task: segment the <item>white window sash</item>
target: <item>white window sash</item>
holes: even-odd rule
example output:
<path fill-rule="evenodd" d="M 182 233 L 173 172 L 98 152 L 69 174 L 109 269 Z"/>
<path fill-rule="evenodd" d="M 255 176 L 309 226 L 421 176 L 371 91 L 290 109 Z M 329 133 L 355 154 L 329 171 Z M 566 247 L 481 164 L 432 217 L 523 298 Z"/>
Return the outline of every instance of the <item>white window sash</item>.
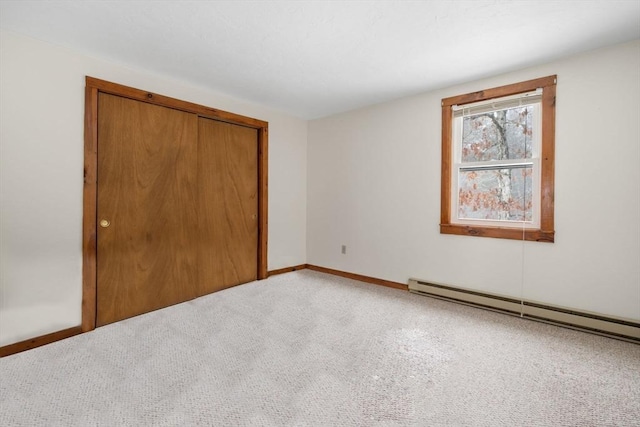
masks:
<path fill-rule="evenodd" d="M 459 218 L 459 185 L 458 180 L 460 171 L 469 171 L 465 164 L 454 164 L 452 168 L 452 184 L 451 188 L 455 191 L 450 198 L 451 202 L 451 223 L 455 224 L 475 226 L 514 227 L 521 227 L 525 229 L 536 229 L 540 227 L 540 216 L 541 196 L 540 187 L 541 183 L 540 162 L 539 158 L 528 160 L 526 166 L 522 163 L 504 163 L 496 164 L 492 167 L 485 167 L 483 170 L 508 169 L 514 166 L 519 167 L 532 167 L 532 199 L 533 203 L 531 215 L 533 220 L 529 221 L 495 220 L 464 218 Z"/>
<path fill-rule="evenodd" d="M 453 141 L 451 177 L 451 224 L 470 225 L 470 226 L 521 227 L 525 229 L 535 229 L 540 228 L 541 188 L 540 154 L 541 146 L 541 106 L 542 88 L 533 92 L 458 106 L 453 105 L 452 141 Z M 531 221 L 517 221 L 459 218 L 459 187 L 458 178 L 461 171 L 507 169 L 508 168 L 532 167 L 532 198 L 533 204 Z M 461 162 L 461 142 L 463 118 L 471 115 L 517 107 L 525 105 L 534 105 L 533 125 L 532 158 L 487 161 L 477 162 Z"/>

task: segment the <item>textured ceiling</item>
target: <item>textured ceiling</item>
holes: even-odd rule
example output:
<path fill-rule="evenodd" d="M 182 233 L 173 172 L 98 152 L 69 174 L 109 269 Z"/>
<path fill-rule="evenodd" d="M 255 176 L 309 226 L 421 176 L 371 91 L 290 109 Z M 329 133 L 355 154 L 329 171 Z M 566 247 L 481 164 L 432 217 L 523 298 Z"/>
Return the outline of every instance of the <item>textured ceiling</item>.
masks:
<path fill-rule="evenodd" d="M 565 55 L 640 38 L 640 0 L 610 1 L 507 1 L 503 0 L 443 1 L 75 1 L 2 1 L 0 5 L 0 28 L 72 48 L 83 53 L 174 77 L 236 97 L 278 109 L 303 118 L 315 118 L 549 61 Z"/>

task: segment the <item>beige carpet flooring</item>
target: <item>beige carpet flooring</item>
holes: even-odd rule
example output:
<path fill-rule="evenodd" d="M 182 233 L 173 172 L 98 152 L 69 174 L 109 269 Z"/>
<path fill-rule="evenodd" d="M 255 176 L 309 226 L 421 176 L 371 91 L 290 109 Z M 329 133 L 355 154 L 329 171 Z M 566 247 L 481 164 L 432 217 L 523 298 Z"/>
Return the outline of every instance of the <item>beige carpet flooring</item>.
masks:
<path fill-rule="evenodd" d="M 640 426 L 640 346 L 628 343 L 314 272 L 303 270 L 244 285 L 131 319 L 43 347 L 0 359 L 0 426 L 583 426 Z"/>

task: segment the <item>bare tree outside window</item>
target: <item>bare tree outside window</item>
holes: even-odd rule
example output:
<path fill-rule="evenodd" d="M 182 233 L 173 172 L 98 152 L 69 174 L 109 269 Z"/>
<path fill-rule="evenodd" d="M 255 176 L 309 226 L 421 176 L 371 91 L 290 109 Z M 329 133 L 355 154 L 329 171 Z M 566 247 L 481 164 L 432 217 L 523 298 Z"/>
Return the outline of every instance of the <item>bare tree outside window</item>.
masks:
<path fill-rule="evenodd" d="M 531 221 L 533 204 L 532 193 L 532 168 L 524 166 L 478 170 L 460 168 L 458 180 L 459 194 L 458 217 L 463 218 L 508 221 Z M 498 160 L 530 160 L 532 155 L 532 107 L 524 106 L 463 117 L 461 145 L 461 163 Z"/>

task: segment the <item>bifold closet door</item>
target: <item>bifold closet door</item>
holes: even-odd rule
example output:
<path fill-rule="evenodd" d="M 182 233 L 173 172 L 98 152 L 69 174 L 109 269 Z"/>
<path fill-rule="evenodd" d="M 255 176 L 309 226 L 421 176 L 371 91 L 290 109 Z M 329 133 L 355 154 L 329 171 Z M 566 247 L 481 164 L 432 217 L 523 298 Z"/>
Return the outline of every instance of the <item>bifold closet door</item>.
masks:
<path fill-rule="evenodd" d="M 197 158 L 198 154 L 198 115 L 107 94 L 100 93 L 98 106 L 97 297 L 97 326 L 103 325 L 197 297 L 198 239 L 200 235 L 197 210 L 198 186 Z"/>
<path fill-rule="evenodd" d="M 258 134 L 256 129 L 204 118 L 198 118 L 198 171 L 200 227 L 201 233 L 199 243 L 199 279 L 198 294 L 202 295 L 257 279 L 258 255 Z"/>

